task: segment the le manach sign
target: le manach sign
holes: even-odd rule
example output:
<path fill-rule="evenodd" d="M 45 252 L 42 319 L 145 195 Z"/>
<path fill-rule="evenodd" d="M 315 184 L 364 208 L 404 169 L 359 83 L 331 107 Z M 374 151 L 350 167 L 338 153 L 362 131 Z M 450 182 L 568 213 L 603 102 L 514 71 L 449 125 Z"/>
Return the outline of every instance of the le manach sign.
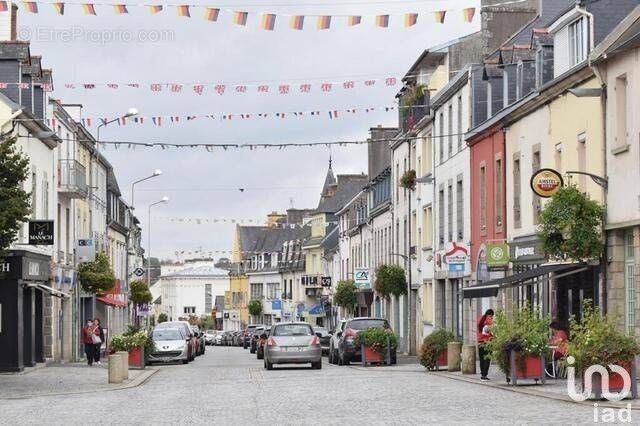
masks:
<path fill-rule="evenodd" d="M 30 220 L 29 223 L 29 245 L 54 245 L 54 221 L 50 220 Z"/>

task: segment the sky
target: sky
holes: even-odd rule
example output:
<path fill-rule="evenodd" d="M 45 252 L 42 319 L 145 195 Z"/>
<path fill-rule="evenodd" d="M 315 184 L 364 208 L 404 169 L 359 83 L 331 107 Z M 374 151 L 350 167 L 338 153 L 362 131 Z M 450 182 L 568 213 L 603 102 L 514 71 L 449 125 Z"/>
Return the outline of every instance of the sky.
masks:
<path fill-rule="evenodd" d="M 214 4 L 222 9 L 216 23 L 203 20 L 202 9 L 191 8 L 191 18 L 178 17 L 174 7 L 152 16 L 144 7 L 129 6 L 129 14 L 116 16 L 109 5 L 96 5 L 97 16 L 84 16 L 79 5 L 66 4 L 65 16 L 57 16 L 49 4 L 40 4 L 40 14 L 27 14 L 21 6 L 18 21 L 18 38 L 31 41 L 31 54 L 43 56 L 43 67 L 53 69 L 54 91 L 51 95 L 65 103 L 82 103 L 84 117 L 118 117 L 134 106 L 142 116 L 177 116 L 236 113 L 271 113 L 295 111 L 322 111 L 319 117 L 232 120 L 200 119 L 157 127 L 152 124 L 119 126 L 115 123 L 101 129 L 100 140 L 188 143 L 241 143 L 320 142 L 367 139 L 370 126 L 397 126 L 397 110 L 387 112 L 381 107 L 393 105 L 400 85 L 386 86 L 382 80 L 372 87 L 364 87 L 362 80 L 395 77 L 399 80 L 425 49 L 474 32 L 481 28 L 478 12 L 472 24 L 463 22 L 460 9 L 479 6 L 479 0 L 418 0 L 398 1 L 308 0 L 224 1 Z M 135 210 L 143 228 L 143 246 L 149 250 L 148 205 L 167 195 L 171 201 L 152 208 L 150 256 L 176 259 L 175 252 L 207 252 L 231 250 L 235 225 L 229 223 L 201 224 L 171 221 L 167 218 L 263 219 L 272 211 L 284 212 L 288 208 L 316 208 L 331 154 L 335 174 L 367 173 L 366 145 L 346 147 L 333 147 L 272 149 L 212 150 L 108 147 L 102 150 L 113 166 L 126 203 L 131 201 L 131 183 L 160 168 L 164 174 L 135 186 Z M 334 17 L 329 30 L 317 31 L 315 18 L 307 17 L 302 31 L 288 29 L 288 19 L 278 14 L 303 14 L 365 15 L 360 26 L 348 28 L 343 17 Z M 415 27 L 403 28 L 402 13 L 428 11 L 452 9 L 444 24 L 436 24 L 432 14 L 421 14 Z M 150 92 L 150 83 L 185 83 L 181 93 Z M 338 119 L 330 119 L 327 110 L 376 107 L 376 112 L 350 114 L 340 113 Z M 347 90 L 334 85 L 331 92 L 320 92 L 319 83 L 356 80 L 355 88 Z M 277 14 L 275 31 L 264 31 L 259 26 L 261 12 Z M 246 27 L 232 24 L 230 10 L 247 10 L 249 15 Z M 117 90 L 101 87 L 89 91 L 76 87 L 79 83 L 122 83 Z M 376 28 L 370 15 L 390 14 L 389 28 Z M 209 84 L 199 96 L 187 84 L 200 82 Z M 280 84 L 291 84 L 292 91 L 284 96 L 273 90 Z M 298 93 L 292 89 L 307 82 L 312 84 L 311 93 Z M 228 83 L 224 96 L 212 91 L 214 83 Z M 270 94 L 257 93 L 257 84 L 270 84 Z M 233 93 L 235 84 L 248 85 L 247 93 Z M 192 0 L 189 4 L 212 5 L 211 0 Z M 140 89 L 122 87 L 123 83 L 141 83 Z M 75 90 L 64 86 L 75 82 Z"/>

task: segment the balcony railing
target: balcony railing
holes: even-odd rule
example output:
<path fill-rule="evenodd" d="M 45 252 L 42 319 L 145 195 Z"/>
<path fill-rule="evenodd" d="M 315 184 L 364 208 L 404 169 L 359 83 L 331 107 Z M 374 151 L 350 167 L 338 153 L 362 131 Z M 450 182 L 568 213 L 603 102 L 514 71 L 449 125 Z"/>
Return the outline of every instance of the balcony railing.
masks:
<path fill-rule="evenodd" d="M 58 166 L 59 182 L 59 186 L 58 191 L 65 194 L 71 198 L 85 198 L 88 193 L 88 187 L 86 181 L 86 173 L 85 168 L 82 164 L 75 160 L 69 159 L 61 159 Z"/>

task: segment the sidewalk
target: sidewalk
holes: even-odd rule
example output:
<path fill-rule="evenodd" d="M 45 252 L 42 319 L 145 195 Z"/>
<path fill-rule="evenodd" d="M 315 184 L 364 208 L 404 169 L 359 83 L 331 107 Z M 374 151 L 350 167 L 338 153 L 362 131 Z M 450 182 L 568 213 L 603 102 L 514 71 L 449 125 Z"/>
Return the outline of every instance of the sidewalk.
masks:
<path fill-rule="evenodd" d="M 488 376 L 490 380 L 489 382 L 480 381 L 479 364 L 475 370 L 479 373 L 475 375 L 464 375 L 460 372 L 451 372 L 445 371 L 429 372 L 429 374 L 435 374 L 453 379 L 488 387 L 526 394 L 541 397 L 575 403 L 579 403 L 571 399 L 568 394 L 567 387 L 567 380 L 561 379 L 553 379 L 547 378 L 544 385 L 540 384 L 536 384 L 533 380 L 524 380 L 518 381 L 519 385 L 511 385 L 507 384 L 505 374 L 500 371 L 497 366 L 491 365 Z M 582 404 L 593 406 L 596 401 L 600 407 L 610 407 L 615 408 L 626 407 L 630 402 L 632 410 L 640 410 L 640 399 L 628 399 L 620 402 L 616 402 L 588 400 L 581 403 Z M 576 383 L 577 391 L 580 391 L 580 384 Z"/>
<path fill-rule="evenodd" d="M 72 363 L 70 364 L 51 365 L 43 368 L 38 367 L 23 373 L 15 374 L 0 374 L 0 399 L 20 399 L 41 396 L 73 394 L 97 392 L 125 389 L 141 385 L 158 370 L 150 368 L 143 370 L 129 370 L 129 379 L 120 384 L 109 384 L 107 364 L 97 365 L 89 367 L 84 363 Z"/>

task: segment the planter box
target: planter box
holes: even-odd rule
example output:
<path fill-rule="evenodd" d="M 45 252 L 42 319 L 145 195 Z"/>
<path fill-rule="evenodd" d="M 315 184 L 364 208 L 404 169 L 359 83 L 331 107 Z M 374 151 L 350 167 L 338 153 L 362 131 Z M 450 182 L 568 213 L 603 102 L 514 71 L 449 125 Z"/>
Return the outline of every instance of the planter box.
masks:
<path fill-rule="evenodd" d="M 361 354 L 362 366 L 366 366 L 368 362 L 369 363 L 376 363 L 381 364 L 385 363 L 389 366 L 391 362 L 390 357 L 390 352 L 388 349 L 386 355 L 381 354 L 373 350 L 369 346 L 361 345 Z"/>
<path fill-rule="evenodd" d="M 437 359 L 435 369 L 438 370 L 443 367 L 447 368 L 448 366 L 448 350 L 445 348 L 443 352 L 439 358 Z"/>
<path fill-rule="evenodd" d="M 130 369 L 145 369 L 145 366 L 144 345 L 142 345 L 129 351 L 128 360 Z"/>
<path fill-rule="evenodd" d="M 631 382 L 630 394 L 626 398 L 630 397 L 634 399 L 637 398 L 637 378 L 636 365 L 635 360 L 632 363 L 626 362 L 616 363 L 625 369 L 629 375 Z M 599 399 L 603 399 L 602 379 L 599 374 L 594 374 L 589 378 L 583 377 L 583 392 L 584 390 L 584 384 L 587 380 L 591 380 L 593 396 L 592 394 L 589 398 Z M 622 376 L 618 373 L 610 372 L 609 379 L 609 393 L 620 393 L 624 387 L 624 381 Z"/>
<path fill-rule="evenodd" d="M 544 384 L 545 383 L 545 379 L 544 356 L 522 356 L 519 352 L 511 351 L 510 356 L 510 367 L 507 381 L 515 385 L 517 385 L 518 380 L 535 380 L 536 384 L 539 381 Z"/>

